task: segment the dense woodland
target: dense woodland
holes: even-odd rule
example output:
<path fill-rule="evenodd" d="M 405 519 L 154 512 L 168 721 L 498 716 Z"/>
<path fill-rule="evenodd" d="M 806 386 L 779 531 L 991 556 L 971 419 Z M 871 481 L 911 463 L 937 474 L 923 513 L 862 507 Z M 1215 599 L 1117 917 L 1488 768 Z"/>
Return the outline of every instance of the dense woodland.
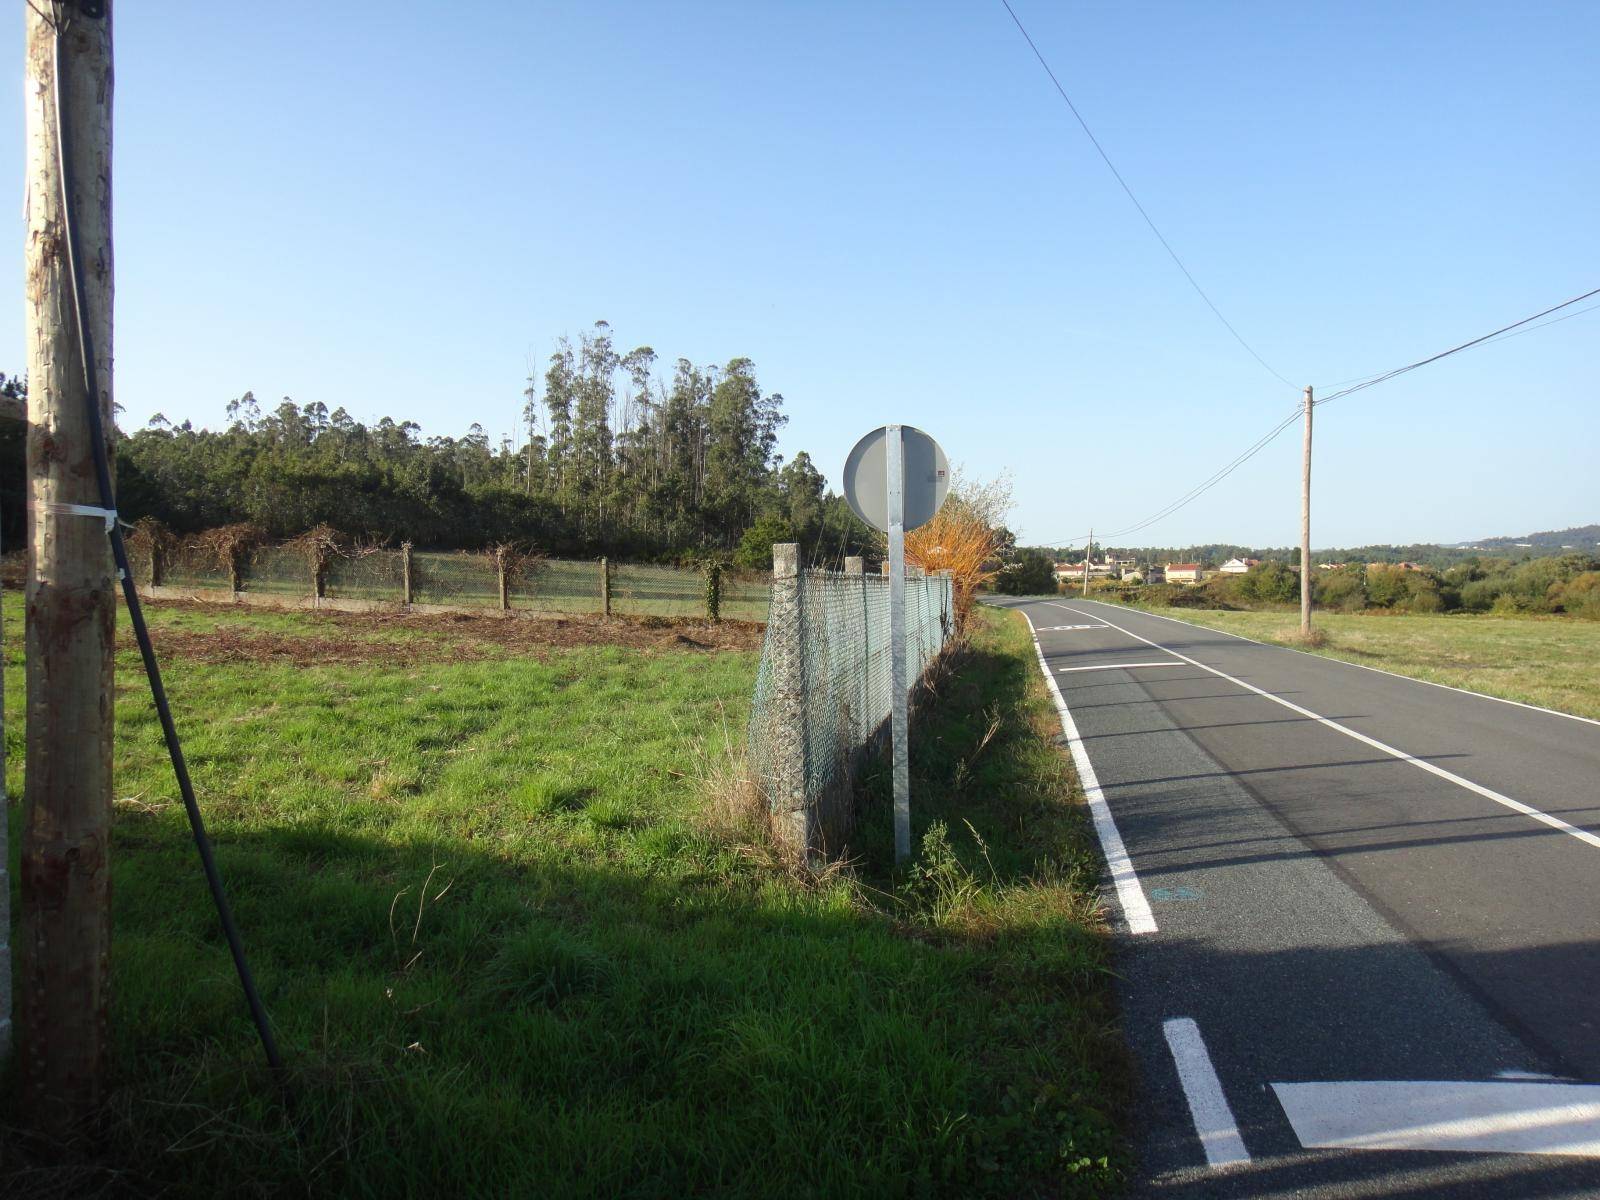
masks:
<path fill-rule="evenodd" d="M 733 556 L 756 568 L 770 561 L 770 542 L 798 539 L 808 560 L 859 552 L 873 540 L 803 451 L 786 463 L 777 451 L 784 398 L 761 388 L 752 361 L 735 357 L 723 367 L 700 367 L 680 357 L 665 374 L 653 348 L 618 352 L 609 325 L 600 321 L 576 340 L 560 339 L 542 377 L 527 381 L 524 444 L 493 443 L 478 424 L 459 437 L 423 437 L 417 423 L 385 417 L 370 426 L 322 403 L 300 405 L 287 398 L 266 410 L 249 391 L 226 406 L 226 426 L 216 431 L 155 417 L 142 429 L 115 435 L 119 508 L 125 520 L 153 517 L 178 534 L 248 521 L 279 538 L 325 523 L 351 536 L 442 549 L 513 543 L 557 555 L 657 559 Z M 0 472 L 6 545 L 19 545 L 22 535 L 23 439 L 19 420 L 0 420 Z M 24 393 L 23 384 L 0 377 L 12 396 Z"/>

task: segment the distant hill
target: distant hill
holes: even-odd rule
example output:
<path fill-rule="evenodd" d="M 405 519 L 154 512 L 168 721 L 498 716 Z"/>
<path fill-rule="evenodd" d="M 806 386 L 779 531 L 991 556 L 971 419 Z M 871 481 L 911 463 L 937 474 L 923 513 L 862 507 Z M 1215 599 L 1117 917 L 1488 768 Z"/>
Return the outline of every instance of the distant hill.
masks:
<path fill-rule="evenodd" d="M 1454 544 L 1454 548 L 1504 552 L 1530 549 L 1547 553 L 1570 548 L 1574 551 L 1593 551 L 1600 543 L 1600 523 L 1554 531 L 1546 531 L 1517 536 L 1492 537 Z"/>

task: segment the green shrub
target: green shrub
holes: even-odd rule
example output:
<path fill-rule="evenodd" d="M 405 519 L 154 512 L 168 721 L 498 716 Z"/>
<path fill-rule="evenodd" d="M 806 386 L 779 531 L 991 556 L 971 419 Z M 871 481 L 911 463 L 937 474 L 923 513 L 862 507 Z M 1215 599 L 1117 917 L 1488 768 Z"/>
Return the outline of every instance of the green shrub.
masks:
<path fill-rule="evenodd" d="M 742 536 L 739 544 L 733 555 L 734 566 L 742 570 L 755 571 L 770 570 L 772 565 L 772 546 L 776 543 L 794 542 L 795 538 L 792 528 L 787 520 L 774 516 L 764 516 L 757 520 Z"/>
<path fill-rule="evenodd" d="M 1559 599 L 1562 610 L 1570 614 L 1593 619 L 1600 619 L 1600 571 L 1590 570 L 1576 575 L 1563 586 Z"/>
<path fill-rule="evenodd" d="M 1347 612 L 1359 611 L 1366 607 L 1367 599 L 1364 565 L 1354 564 L 1336 570 L 1321 572 L 1313 578 L 1315 600 L 1321 606 Z"/>
<path fill-rule="evenodd" d="M 996 592 L 1009 595 L 1028 595 L 1051 594 L 1058 590 L 1052 555 L 1037 549 L 1024 549 L 1019 552 L 1015 561 L 1007 565 L 1000 571 L 995 583 Z"/>
<path fill-rule="evenodd" d="M 1250 567 L 1246 573 L 1232 580 L 1236 596 L 1243 600 L 1267 603 L 1289 603 L 1298 599 L 1300 590 L 1299 575 L 1285 564 L 1273 561 L 1265 561 Z"/>

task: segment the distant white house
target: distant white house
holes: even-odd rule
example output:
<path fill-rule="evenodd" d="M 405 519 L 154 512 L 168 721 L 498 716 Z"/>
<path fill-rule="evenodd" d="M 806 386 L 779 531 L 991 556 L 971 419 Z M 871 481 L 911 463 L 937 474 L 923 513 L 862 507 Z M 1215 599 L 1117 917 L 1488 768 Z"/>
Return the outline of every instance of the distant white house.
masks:
<path fill-rule="evenodd" d="M 1083 579 L 1083 562 L 1075 563 L 1056 563 L 1056 581 L 1069 583 L 1077 579 Z M 1099 563 L 1090 558 L 1090 579 L 1110 579 L 1110 563 Z"/>
<path fill-rule="evenodd" d="M 1165 580 L 1169 583 L 1193 584 L 1201 582 L 1205 574 L 1205 569 L 1201 563 L 1168 563 L 1165 567 Z"/>
<path fill-rule="evenodd" d="M 1219 573 L 1233 575 L 1241 575 L 1245 573 L 1252 567 L 1259 564 L 1259 560 L 1251 558 L 1232 558 L 1220 566 Z"/>

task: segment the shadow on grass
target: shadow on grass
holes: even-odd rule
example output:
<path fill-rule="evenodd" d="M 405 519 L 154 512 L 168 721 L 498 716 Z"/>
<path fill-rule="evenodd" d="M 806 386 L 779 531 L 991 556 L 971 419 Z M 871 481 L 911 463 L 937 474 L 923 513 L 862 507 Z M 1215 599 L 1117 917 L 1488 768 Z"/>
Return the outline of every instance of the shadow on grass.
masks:
<path fill-rule="evenodd" d="M 393 841 L 345 831 L 326 819 L 228 833 L 216 849 L 288 1067 L 286 1107 L 267 1076 L 182 823 L 173 813 L 117 815 L 113 970 L 116 1096 L 89 1153 L 50 1155 L 14 1134 L 0 1148 L 16 1195 L 903 1196 L 1104 1196 L 1118 1189 L 1121 1056 L 1112 1024 L 1102 938 L 1087 920 L 1094 859 L 1066 797 L 1061 755 L 1035 730 L 1027 693 L 1029 661 L 1012 650 L 969 650 L 916 725 L 915 796 L 919 833 L 946 822 L 952 853 L 991 898 L 968 911 L 945 911 L 912 888 L 893 902 L 842 877 L 810 889 L 763 871 L 689 819 L 661 818 L 599 841 L 577 837 L 589 800 L 575 795 L 511 829 L 453 814 L 439 836 Z M 868 822 L 862 872 L 885 893 L 898 885 L 877 855 L 891 843 Z"/>

